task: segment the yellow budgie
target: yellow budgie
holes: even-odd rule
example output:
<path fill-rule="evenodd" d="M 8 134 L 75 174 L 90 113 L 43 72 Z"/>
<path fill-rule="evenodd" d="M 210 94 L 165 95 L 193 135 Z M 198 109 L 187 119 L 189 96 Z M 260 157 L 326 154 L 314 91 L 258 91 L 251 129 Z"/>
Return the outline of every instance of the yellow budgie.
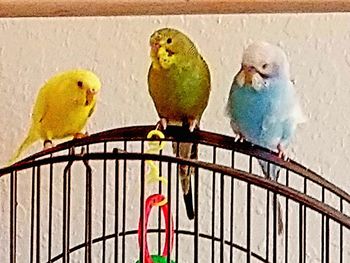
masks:
<path fill-rule="evenodd" d="M 14 163 L 26 149 L 35 142 L 40 139 L 44 140 L 44 149 L 52 146 L 52 139 L 59 139 L 71 136 L 78 138 L 85 136 L 81 132 L 84 128 L 88 119 L 92 114 L 94 110 L 96 102 L 96 95 L 101 87 L 101 83 L 98 77 L 91 71 L 80 69 L 76 69 L 57 74 L 46 82 L 39 92 L 33 109 L 31 126 L 27 136 L 9 162 Z"/>

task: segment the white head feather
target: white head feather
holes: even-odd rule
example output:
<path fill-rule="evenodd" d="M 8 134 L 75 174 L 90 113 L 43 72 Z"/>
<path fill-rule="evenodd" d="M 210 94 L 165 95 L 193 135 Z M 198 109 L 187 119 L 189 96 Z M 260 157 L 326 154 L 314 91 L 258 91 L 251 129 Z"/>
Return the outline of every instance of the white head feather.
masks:
<path fill-rule="evenodd" d="M 282 49 L 274 45 L 270 44 L 266 42 L 256 42 L 249 45 L 245 50 L 243 54 L 242 63 L 243 68 L 252 68 L 255 72 L 252 77 L 252 87 L 258 90 L 269 85 L 269 81 L 274 78 L 281 78 L 289 80 L 290 76 L 289 69 L 289 64 L 286 55 Z M 237 83 L 242 86 L 245 82 L 245 74 L 243 70 L 237 75 L 236 79 Z"/>
<path fill-rule="evenodd" d="M 284 51 L 279 47 L 266 42 L 256 42 L 249 45 L 245 50 L 243 54 L 242 63 L 243 65 L 252 66 L 258 70 L 258 71 L 267 75 L 272 75 L 282 77 L 286 77 L 289 79 L 290 75 L 289 70 L 289 63 L 286 55 Z"/>
<path fill-rule="evenodd" d="M 279 47 L 266 42 L 256 42 L 249 45 L 245 50 L 243 54 L 242 63 L 243 68 L 246 67 L 254 68 L 257 73 L 254 74 L 252 80 L 252 85 L 254 89 L 258 90 L 269 85 L 269 81 L 274 78 L 282 78 L 287 80 L 293 91 L 293 96 L 295 96 L 292 82 L 290 80 L 289 63 L 286 55 L 284 51 Z M 295 119 L 296 123 L 301 123 L 306 121 L 305 117 L 301 110 L 300 106 L 297 100 L 293 101 L 293 106 L 290 112 L 292 118 Z M 244 85 L 245 79 L 245 74 L 244 70 L 241 70 L 236 77 L 236 80 L 239 85 Z M 265 78 L 262 77 L 263 74 Z"/>

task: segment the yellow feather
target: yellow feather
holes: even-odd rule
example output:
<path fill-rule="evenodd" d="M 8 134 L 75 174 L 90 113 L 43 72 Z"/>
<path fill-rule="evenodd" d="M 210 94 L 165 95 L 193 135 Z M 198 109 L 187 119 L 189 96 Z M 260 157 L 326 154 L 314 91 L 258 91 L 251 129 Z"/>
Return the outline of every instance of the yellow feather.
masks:
<path fill-rule="evenodd" d="M 59 139 L 69 137 L 81 132 L 84 128 L 90 115 L 92 113 L 96 103 L 96 98 L 95 94 L 101 89 L 101 83 L 98 77 L 90 71 L 80 69 L 76 69 L 57 74 L 46 82 L 39 92 L 33 110 L 31 127 L 26 138 L 9 162 L 11 163 L 15 162 L 27 148 L 36 141 L 40 139 L 45 140 Z"/>
<path fill-rule="evenodd" d="M 26 149 L 30 146 L 36 141 L 40 138 L 39 137 L 34 130 L 31 129 L 28 133 L 27 137 L 25 139 L 18 149 L 11 158 L 8 162 L 9 165 L 15 162 Z"/>

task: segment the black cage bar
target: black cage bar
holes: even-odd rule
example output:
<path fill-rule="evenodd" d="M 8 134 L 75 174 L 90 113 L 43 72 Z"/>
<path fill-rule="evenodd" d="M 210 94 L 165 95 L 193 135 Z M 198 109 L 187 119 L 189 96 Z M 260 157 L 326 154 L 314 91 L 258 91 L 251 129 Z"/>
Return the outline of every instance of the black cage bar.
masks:
<path fill-rule="evenodd" d="M 0 170 L 0 198 L 1 206 L 0 217 L 3 222 L 0 255 L 1 262 L 135 262 L 144 258 L 138 245 L 137 233 L 139 217 L 143 221 L 144 202 L 150 194 L 161 193 L 168 199 L 169 213 L 174 218 L 174 250 L 168 253 L 168 262 L 260 262 L 350 262 L 350 195 L 310 170 L 293 161 L 284 161 L 271 152 L 248 143 L 235 142 L 234 138 L 204 131 L 196 131 L 190 135 L 179 127 L 169 126 L 165 133 L 166 147 L 158 154 L 147 154 L 148 143 L 147 134 L 154 126 L 141 126 L 116 129 L 95 134 L 85 138 L 67 142 L 45 151 L 33 155 L 13 165 Z M 187 164 L 195 167 L 196 173 L 192 179 L 195 219 L 191 221 L 187 219 L 177 174 L 178 164 Z M 148 241 L 151 254 L 161 254 L 165 236 L 165 224 L 161 212 L 157 211 L 150 217 Z M 171 141 L 197 143 L 199 151 L 198 160 L 175 157 L 171 149 Z M 145 178 L 147 171 L 146 159 L 157 162 L 160 174 L 168 180 L 168 184 L 147 184 Z M 277 182 L 265 179 L 255 158 L 281 166 L 282 171 Z M 277 232 L 278 210 L 280 203 L 284 228 L 281 236 Z M 141 238 L 141 244 L 146 241 Z"/>

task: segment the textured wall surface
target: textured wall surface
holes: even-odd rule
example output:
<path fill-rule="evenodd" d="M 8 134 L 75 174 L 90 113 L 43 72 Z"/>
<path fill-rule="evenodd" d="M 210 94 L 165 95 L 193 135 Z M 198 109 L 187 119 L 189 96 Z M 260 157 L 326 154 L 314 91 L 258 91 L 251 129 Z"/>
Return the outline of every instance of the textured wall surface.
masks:
<path fill-rule="evenodd" d="M 348 86 L 350 82 L 350 15 L 342 14 L 309 14 L 297 15 L 287 15 L 238 15 L 147 17 L 84 18 L 26 19 L 0 19 L 0 99 L 2 107 L 0 113 L 1 126 L 0 139 L 0 162 L 3 166 L 25 135 L 29 124 L 31 110 L 39 87 L 50 76 L 59 71 L 77 67 L 83 67 L 94 70 L 101 78 L 103 84 L 97 109 L 88 126 L 88 132 L 93 133 L 112 128 L 142 124 L 154 124 L 158 118 L 147 90 L 147 73 L 150 62 L 148 40 L 151 33 L 161 27 L 175 27 L 187 33 L 197 45 L 208 63 L 212 74 L 212 92 L 208 107 L 203 116 L 202 129 L 232 135 L 228 120 L 224 115 L 224 107 L 233 77 L 240 67 L 242 49 L 253 40 L 265 40 L 278 44 L 286 50 L 291 64 L 291 74 L 296 83 L 296 88 L 304 111 L 309 121 L 299 128 L 295 139 L 289 152 L 294 159 L 320 174 L 346 191 L 350 191 L 350 181 L 348 173 L 350 169 L 350 132 L 349 108 L 350 90 Z M 3 186 L 9 183 L 4 180 L 0 188 L 0 195 L 7 195 L 8 188 Z M 320 262 L 311 253 L 308 262 Z M 8 237 L 0 236 L 0 249 Z M 32 148 L 32 152 L 39 150 L 42 144 L 38 143 Z M 8 208 L 6 204 L 1 210 L 4 216 Z M 21 199 L 26 199 L 28 194 L 23 190 Z M 5 221 L 0 227 L 6 230 L 8 226 Z M 28 262 L 23 258 L 18 262 Z M 26 210 L 18 213 L 26 214 Z"/>

